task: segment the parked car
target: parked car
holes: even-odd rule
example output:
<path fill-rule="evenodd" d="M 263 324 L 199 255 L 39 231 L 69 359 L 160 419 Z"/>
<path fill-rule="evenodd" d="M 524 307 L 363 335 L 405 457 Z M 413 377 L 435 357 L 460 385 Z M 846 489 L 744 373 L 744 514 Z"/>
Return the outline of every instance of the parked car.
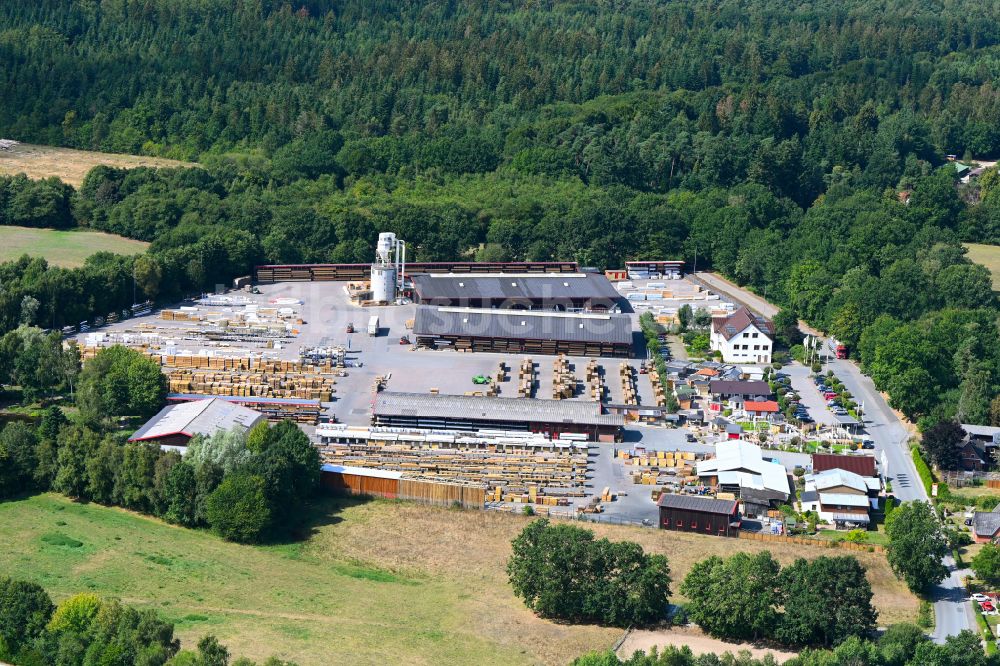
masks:
<path fill-rule="evenodd" d="M 991 601 L 990 597 L 984 594 L 980 593 L 975 593 L 971 595 L 971 599 L 977 602 L 987 602 Z"/>
<path fill-rule="evenodd" d="M 861 448 L 867 450 L 871 450 L 875 448 L 874 442 L 866 441 L 861 443 Z"/>
<path fill-rule="evenodd" d="M 973 520 L 972 518 L 968 518 L 964 520 L 964 524 L 971 527 L 973 524 Z M 985 595 L 978 595 L 986 598 Z M 972 596 L 975 598 L 976 594 Z M 977 601 L 979 600 L 978 598 Z"/>
<path fill-rule="evenodd" d="M 693 434 L 689 433 L 686 436 L 686 441 L 692 443 L 697 442 L 697 438 Z"/>

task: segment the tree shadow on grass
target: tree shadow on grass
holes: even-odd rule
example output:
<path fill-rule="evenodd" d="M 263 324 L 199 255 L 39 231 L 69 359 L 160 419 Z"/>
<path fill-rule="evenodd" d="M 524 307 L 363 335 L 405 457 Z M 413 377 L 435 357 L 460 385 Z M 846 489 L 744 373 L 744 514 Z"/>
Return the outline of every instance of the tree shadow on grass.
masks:
<path fill-rule="evenodd" d="M 301 520 L 296 524 L 291 526 L 282 534 L 277 535 L 267 543 L 274 545 L 283 545 L 307 541 L 319 533 L 323 528 L 341 523 L 345 520 L 341 515 L 344 510 L 370 503 L 374 498 L 370 496 L 352 496 L 337 495 L 321 492 L 311 503 L 302 509 Z"/>

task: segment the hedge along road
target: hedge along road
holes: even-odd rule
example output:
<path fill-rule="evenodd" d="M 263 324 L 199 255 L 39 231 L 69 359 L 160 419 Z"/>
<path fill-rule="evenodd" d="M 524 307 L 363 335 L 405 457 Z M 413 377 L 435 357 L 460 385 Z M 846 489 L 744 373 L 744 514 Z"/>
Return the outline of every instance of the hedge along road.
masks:
<path fill-rule="evenodd" d="M 864 418 L 866 429 L 875 444 L 875 454 L 884 467 L 883 472 L 892 483 L 894 496 L 901 501 L 928 501 L 928 496 L 913 465 L 908 448 L 909 431 L 889 406 L 870 378 L 862 374 L 854 361 L 836 359 L 829 339 L 824 339 L 823 343 L 830 358 L 825 369 L 832 369 L 859 403 L 863 402 L 865 409 Z M 949 576 L 932 590 L 936 622 L 932 637 L 939 644 L 948 636 L 955 635 L 964 630 L 976 631 L 976 622 L 953 558 L 949 554 L 944 561 L 949 571 Z M 712 290 L 721 293 L 767 317 L 773 317 L 779 307 L 717 275 L 710 273 L 698 273 L 695 281 Z M 809 333 L 820 334 L 800 321 L 800 328 Z"/>

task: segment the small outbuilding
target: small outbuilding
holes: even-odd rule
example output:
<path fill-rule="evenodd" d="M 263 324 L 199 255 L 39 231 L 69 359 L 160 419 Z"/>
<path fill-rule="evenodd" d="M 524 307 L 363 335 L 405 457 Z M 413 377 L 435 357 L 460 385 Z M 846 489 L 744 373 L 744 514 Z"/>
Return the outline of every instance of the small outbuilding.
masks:
<path fill-rule="evenodd" d="M 737 537 L 740 526 L 737 501 L 689 495 L 662 493 L 658 502 L 661 529 L 677 531 L 692 532 L 728 537 Z"/>

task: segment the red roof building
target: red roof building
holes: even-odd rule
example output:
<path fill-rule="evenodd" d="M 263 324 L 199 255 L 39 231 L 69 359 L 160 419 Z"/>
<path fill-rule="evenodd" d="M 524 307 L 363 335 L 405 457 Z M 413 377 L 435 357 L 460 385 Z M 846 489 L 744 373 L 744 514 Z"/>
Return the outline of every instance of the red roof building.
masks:
<path fill-rule="evenodd" d="M 832 469 L 840 469 L 852 472 L 863 477 L 878 477 L 876 459 L 872 456 L 853 456 L 829 454 L 812 454 L 813 474 Z"/>

